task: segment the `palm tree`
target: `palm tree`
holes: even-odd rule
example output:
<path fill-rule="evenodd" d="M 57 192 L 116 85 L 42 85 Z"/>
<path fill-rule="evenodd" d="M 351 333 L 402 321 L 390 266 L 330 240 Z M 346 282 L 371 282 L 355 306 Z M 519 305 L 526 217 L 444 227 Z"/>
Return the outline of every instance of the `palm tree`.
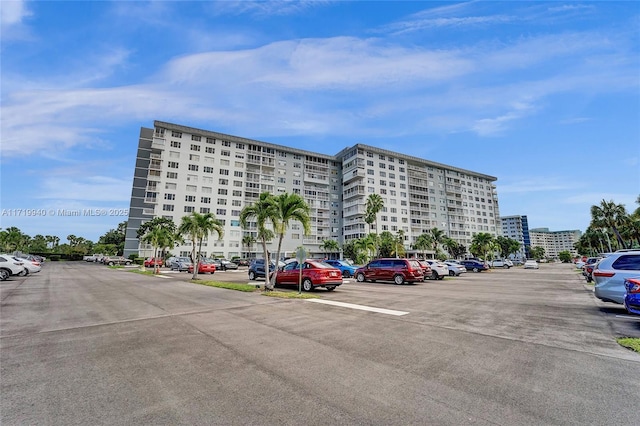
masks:
<path fill-rule="evenodd" d="M 190 215 L 182 217 L 179 229 L 179 234 L 189 236 L 192 242 L 192 256 L 194 264 L 193 279 L 197 279 L 198 270 L 200 261 L 202 244 L 204 239 L 208 239 L 209 235 L 213 232 L 218 233 L 218 239 L 222 239 L 223 233 L 222 224 L 215 217 L 213 213 L 207 213 L 201 214 L 193 211 Z M 196 252 L 196 245 L 197 247 L 197 255 Z"/>
<path fill-rule="evenodd" d="M 404 246 L 404 235 L 405 235 L 403 230 L 398 230 L 397 237 L 396 235 L 395 242 L 395 246 L 393 252 L 396 258 L 401 257 L 405 257 L 406 253 Z"/>
<path fill-rule="evenodd" d="M 311 230 L 310 208 L 304 199 L 300 195 L 296 194 L 284 193 L 273 197 L 277 208 L 278 218 L 275 228 L 276 235 L 278 236 L 278 242 L 276 254 L 276 262 L 280 260 L 281 247 L 284 236 L 289 226 L 289 222 L 293 220 L 301 223 L 304 231 L 304 235 L 309 235 Z"/>
<path fill-rule="evenodd" d="M 434 258 L 438 257 L 440 243 L 441 245 L 447 237 L 443 230 L 434 227 L 429 231 L 431 239 L 432 246 L 434 253 Z"/>
<path fill-rule="evenodd" d="M 378 229 L 377 224 L 377 214 L 382 210 L 384 206 L 384 202 L 381 196 L 377 194 L 370 194 L 366 201 L 365 222 L 369 224 L 370 231 L 371 233 L 371 225 L 375 222 L 375 227 L 376 233 Z"/>
<path fill-rule="evenodd" d="M 442 244 L 448 253 L 452 258 L 455 258 L 457 254 L 457 250 L 459 245 L 456 241 L 449 237 L 445 237 L 442 243 Z"/>
<path fill-rule="evenodd" d="M 621 248 L 625 248 L 625 244 L 619 231 L 618 227 L 622 226 L 627 215 L 625 207 L 621 204 L 617 204 L 612 200 L 608 202 L 603 199 L 599 206 L 593 205 L 591 208 L 592 224 L 598 227 L 605 227 L 611 230 L 615 235 L 618 243 Z"/>
<path fill-rule="evenodd" d="M 321 246 L 321 248 L 326 252 L 324 253 L 328 255 L 329 253 L 338 252 L 340 249 L 338 242 L 334 240 L 327 239 L 325 240 L 324 240 Z"/>
<path fill-rule="evenodd" d="M 358 259 L 356 259 L 356 263 L 365 263 L 359 261 L 363 260 L 361 253 L 364 252 L 365 261 L 371 258 L 372 254 L 376 252 L 378 245 L 378 239 L 377 234 L 370 233 L 365 237 L 358 239 L 354 242 L 354 246 L 358 253 Z"/>
<path fill-rule="evenodd" d="M 155 218 L 142 224 L 137 231 L 137 237 L 142 241 L 148 244 L 151 244 L 154 249 L 154 258 L 157 258 L 158 254 L 157 249 L 167 247 L 173 244 L 175 240 L 177 231 L 175 223 L 171 219 L 159 217 Z M 155 272 L 158 273 L 159 269 L 155 267 Z"/>
<path fill-rule="evenodd" d="M 275 235 L 273 231 L 267 227 L 270 224 L 274 229 L 278 229 L 279 217 L 280 217 L 277 205 L 272 195 L 268 192 L 264 192 L 260 194 L 258 201 L 243 208 L 240 214 L 240 222 L 242 227 L 246 229 L 248 227 L 249 219 L 255 219 L 257 224 L 258 231 L 257 236 L 262 245 L 265 262 L 265 291 L 273 290 L 270 280 L 269 266 L 270 262 L 269 254 L 267 248 L 267 241 L 270 241 Z"/>
<path fill-rule="evenodd" d="M 474 235 L 472 239 L 472 243 L 470 247 L 470 251 L 474 254 L 482 254 L 485 262 L 487 262 L 487 257 L 488 253 L 496 249 L 497 245 L 494 238 L 492 234 L 486 233 L 479 233 Z"/>
<path fill-rule="evenodd" d="M 250 259 L 251 257 L 251 249 L 252 245 L 256 242 L 256 240 L 252 235 L 248 234 L 243 236 L 242 240 L 242 244 L 248 248 L 249 256 Z"/>
<path fill-rule="evenodd" d="M 425 255 L 425 251 L 431 247 L 432 243 L 432 239 L 430 234 L 428 233 L 421 233 L 416 239 L 413 245 L 414 250 L 422 251 L 422 256 L 424 259 Z"/>

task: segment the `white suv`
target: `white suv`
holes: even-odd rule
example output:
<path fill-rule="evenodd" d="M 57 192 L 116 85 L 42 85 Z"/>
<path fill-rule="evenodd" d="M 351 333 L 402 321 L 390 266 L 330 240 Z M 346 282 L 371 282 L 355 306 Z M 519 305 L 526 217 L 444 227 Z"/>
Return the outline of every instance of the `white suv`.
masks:
<path fill-rule="evenodd" d="M 444 277 L 449 275 L 449 269 L 448 265 L 440 261 L 436 260 L 426 259 L 425 261 L 429 264 L 432 270 L 432 276 L 427 278 L 442 280 Z"/>
<path fill-rule="evenodd" d="M 15 259 L 10 255 L 2 254 L 0 257 L 0 281 L 4 281 L 11 276 L 21 274 L 25 271 L 24 263 Z"/>
<path fill-rule="evenodd" d="M 508 259 L 496 259 L 492 261 L 491 266 L 493 268 L 499 268 L 497 267 L 508 268 L 514 266 L 512 261 Z"/>

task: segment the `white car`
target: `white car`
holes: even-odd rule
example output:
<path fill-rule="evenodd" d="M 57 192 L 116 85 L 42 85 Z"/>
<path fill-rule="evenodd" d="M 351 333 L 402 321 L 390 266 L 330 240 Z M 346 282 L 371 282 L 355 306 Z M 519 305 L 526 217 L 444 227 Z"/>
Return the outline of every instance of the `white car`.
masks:
<path fill-rule="evenodd" d="M 442 280 L 445 276 L 449 275 L 449 266 L 444 263 L 440 261 L 427 259 L 425 261 L 430 265 L 432 272 L 431 279 L 435 279 Z"/>
<path fill-rule="evenodd" d="M 492 261 L 491 266 L 493 268 L 499 268 L 497 267 L 504 268 L 510 268 L 514 266 L 512 261 L 508 259 L 496 259 Z"/>
<path fill-rule="evenodd" d="M 13 275 L 18 275 L 23 274 L 25 270 L 24 263 L 20 261 L 13 258 L 13 256 L 5 254 L 1 254 L 0 257 L 0 281 L 4 281 Z"/>
<path fill-rule="evenodd" d="M 13 257 L 16 261 L 22 262 L 25 269 L 23 273 L 20 275 L 27 275 L 31 273 L 36 273 L 41 271 L 41 263 L 34 260 L 27 259 L 25 258 Z"/>
<path fill-rule="evenodd" d="M 449 272 L 449 276 L 458 276 L 463 273 L 467 273 L 466 267 L 456 262 L 452 262 L 447 261 L 443 262 L 448 266 Z"/>
<path fill-rule="evenodd" d="M 537 261 L 535 260 L 526 260 L 524 264 L 524 269 L 539 269 L 539 265 Z"/>

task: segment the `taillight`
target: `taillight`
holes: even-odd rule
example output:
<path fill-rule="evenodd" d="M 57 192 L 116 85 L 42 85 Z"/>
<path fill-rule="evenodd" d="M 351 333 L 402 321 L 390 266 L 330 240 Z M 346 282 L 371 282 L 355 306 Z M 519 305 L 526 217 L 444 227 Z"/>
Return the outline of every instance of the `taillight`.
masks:
<path fill-rule="evenodd" d="M 602 277 L 613 277 L 615 274 L 615 272 L 602 271 L 598 270 L 594 270 L 592 274 L 593 276 Z"/>
<path fill-rule="evenodd" d="M 624 282 L 627 293 L 640 293 L 640 278 L 630 278 L 625 280 Z"/>

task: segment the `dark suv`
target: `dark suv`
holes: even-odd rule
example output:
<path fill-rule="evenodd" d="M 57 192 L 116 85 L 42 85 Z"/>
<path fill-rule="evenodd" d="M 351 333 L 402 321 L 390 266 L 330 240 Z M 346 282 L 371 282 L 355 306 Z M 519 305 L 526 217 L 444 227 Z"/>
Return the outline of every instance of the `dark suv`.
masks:
<path fill-rule="evenodd" d="M 264 278 L 266 276 L 265 271 L 265 264 L 264 259 L 255 259 L 252 260 L 248 270 L 248 276 L 250 280 L 254 280 L 260 277 Z M 271 261 L 269 268 L 270 273 L 275 270 L 275 264 Z"/>
<path fill-rule="evenodd" d="M 366 265 L 357 269 L 354 275 L 358 282 L 371 281 L 371 282 L 380 281 L 393 281 L 395 284 L 400 285 L 406 282 L 411 283 L 424 281 L 424 276 L 423 269 L 419 262 L 415 259 L 395 258 L 382 258 L 371 261 Z"/>

